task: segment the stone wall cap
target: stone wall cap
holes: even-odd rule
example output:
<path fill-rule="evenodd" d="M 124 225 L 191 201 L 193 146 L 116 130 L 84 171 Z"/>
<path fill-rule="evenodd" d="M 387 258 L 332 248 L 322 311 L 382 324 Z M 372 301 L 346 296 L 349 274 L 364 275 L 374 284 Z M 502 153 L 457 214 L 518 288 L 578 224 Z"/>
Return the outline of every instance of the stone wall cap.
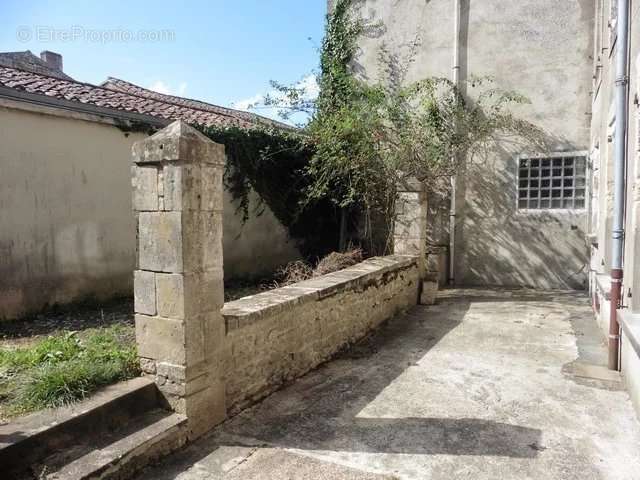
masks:
<path fill-rule="evenodd" d="M 181 120 L 177 120 L 148 138 L 134 143 L 132 148 L 133 162 L 137 164 L 169 162 L 202 163 L 209 163 L 224 165 L 225 161 L 225 150 L 223 145 L 216 143 L 197 130 Z"/>
<path fill-rule="evenodd" d="M 351 288 L 356 288 L 377 276 L 393 271 L 403 270 L 417 264 L 418 256 L 391 255 L 383 257 L 374 257 L 342 270 L 324 275 L 283 287 L 238 299 L 234 301 L 225 303 L 222 312 L 228 326 L 232 323 L 236 329 L 255 322 L 261 318 L 288 309 L 292 306 L 320 300 Z"/>

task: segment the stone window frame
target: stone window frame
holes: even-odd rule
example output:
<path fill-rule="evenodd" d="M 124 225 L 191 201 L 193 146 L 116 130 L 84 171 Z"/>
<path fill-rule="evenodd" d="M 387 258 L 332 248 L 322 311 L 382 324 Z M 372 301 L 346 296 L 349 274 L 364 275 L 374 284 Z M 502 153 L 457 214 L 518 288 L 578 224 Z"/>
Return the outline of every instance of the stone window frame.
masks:
<path fill-rule="evenodd" d="M 568 211 L 585 211 L 587 207 L 588 188 L 587 181 L 587 167 L 589 156 L 587 151 L 570 151 L 536 155 L 520 154 L 516 159 L 517 178 L 516 182 L 516 209 L 521 212 Z"/>

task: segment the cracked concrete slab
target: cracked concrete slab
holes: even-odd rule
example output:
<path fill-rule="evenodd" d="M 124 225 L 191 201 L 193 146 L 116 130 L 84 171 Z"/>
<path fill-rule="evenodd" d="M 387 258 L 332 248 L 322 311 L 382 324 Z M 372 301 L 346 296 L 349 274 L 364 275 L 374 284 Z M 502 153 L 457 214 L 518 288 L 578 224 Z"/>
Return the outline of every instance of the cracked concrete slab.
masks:
<path fill-rule="evenodd" d="M 580 479 L 605 480 L 638 478 L 637 467 L 640 463 L 640 428 L 627 394 L 613 377 L 586 376 L 581 364 L 589 364 L 595 373 L 606 359 L 604 340 L 590 322 L 594 322 L 587 297 L 579 293 L 559 292 L 460 290 L 441 293 L 437 306 L 418 306 L 406 315 L 395 318 L 346 353 L 219 426 L 212 433 L 138 476 L 142 479 L 166 480 L 233 479 L 389 479 Z"/>

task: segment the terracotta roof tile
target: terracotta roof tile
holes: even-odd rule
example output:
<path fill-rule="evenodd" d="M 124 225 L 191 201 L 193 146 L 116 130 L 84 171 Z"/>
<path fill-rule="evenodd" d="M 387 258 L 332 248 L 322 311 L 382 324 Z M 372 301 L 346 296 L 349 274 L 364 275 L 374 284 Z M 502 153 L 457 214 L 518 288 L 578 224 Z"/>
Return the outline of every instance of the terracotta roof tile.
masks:
<path fill-rule="evenodd" d="M 147 115 L 162 119 L 171 120 L 181 119 L 188 123 L 209 126 L 252 128 L 263 126 L 292 129 L 292 127 L 251 113 L 243 112 L 198 101 L 151 91 L 122 80 L 111 78 L 99 86 L 44 75 L 24 70 L 0 66 L 0 85 L 15 90 L 109 108 Z"/>

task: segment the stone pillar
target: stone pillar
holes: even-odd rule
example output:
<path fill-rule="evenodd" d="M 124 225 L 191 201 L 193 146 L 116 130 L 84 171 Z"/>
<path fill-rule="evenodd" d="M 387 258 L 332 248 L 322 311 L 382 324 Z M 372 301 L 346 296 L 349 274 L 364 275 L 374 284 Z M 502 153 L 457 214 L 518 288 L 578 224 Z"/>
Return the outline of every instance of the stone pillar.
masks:
<path fill-rule="evenodd" d="M 420 291 L 420 303 L 433 303 L 434 297 L 433 281 L 424 282 L 426 271 L 427 210 L 427 195 L 424 185 L 416 179 L 407 179 L 399 186 L 396 207 L 396 216 L 394 224 L 394 253 L 400 255 L 410 255 L 419 257 L 419 270 L 422 281 Z"/>
<path fill-rule="evenodd" d="M 222 229 L 223 176 L 225 159 L 224 146 L 215 143 L 182 121 L 176 121 L 161 131 L 133 145 L 133 205 L 137 226 L 137 248 L 134 281 L 136 337 L 141 366 L 146 375 L 153 375 L 160 391 L 172 409 L 187 416 L 192 437 L 198 436 L 222 421 L 226 417 L 225 390 L 222 368 L 222 356 L 225 332 L 221 309 L 224 303 Z"/>

